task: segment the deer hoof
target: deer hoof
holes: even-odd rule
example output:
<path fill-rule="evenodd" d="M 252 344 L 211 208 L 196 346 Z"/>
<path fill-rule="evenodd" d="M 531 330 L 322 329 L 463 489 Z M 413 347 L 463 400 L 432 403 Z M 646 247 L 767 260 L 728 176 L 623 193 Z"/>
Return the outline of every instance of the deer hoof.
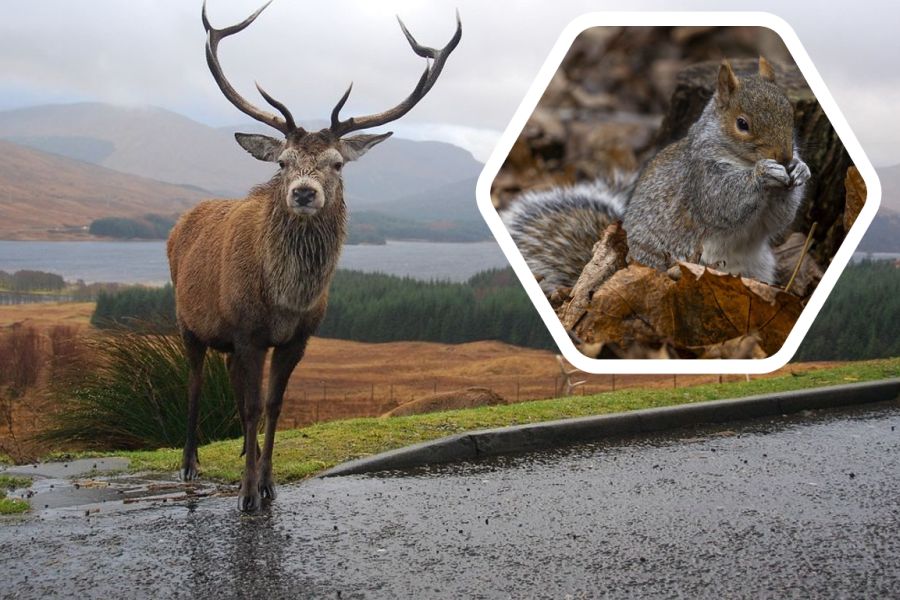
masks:
<path fill-rule="evenodd" d="M 261 499 L 259 493 L 248 494 L 244 495 L 243 491 L 238 497 L 238 508 L 243 512 L 257 512 L 261 507 Z"/>
<path fill-rule="evenodd" d="M 187 468 L 182 468 L 179 472 L 179 479 L 184 482 L 191 481 L 199 478 L 199 472 L 196 467 L 189 467 Z"/>
<path fill-rule="evenodd" d="M 185 461 L 179 472 L 179 479 L 182 481 L 191 481 L 199 478 L 199 465 L 195 458 L 194 460 Z"/>
<path fill-rule="evenodd" d="M 268 482 L 270 483 L 260 484 L 259 489 L 260 495 L 263 499 L 267 499 L 271 501 L 276 499 L 277 495 L 275 488 L 274 482 Z"/>

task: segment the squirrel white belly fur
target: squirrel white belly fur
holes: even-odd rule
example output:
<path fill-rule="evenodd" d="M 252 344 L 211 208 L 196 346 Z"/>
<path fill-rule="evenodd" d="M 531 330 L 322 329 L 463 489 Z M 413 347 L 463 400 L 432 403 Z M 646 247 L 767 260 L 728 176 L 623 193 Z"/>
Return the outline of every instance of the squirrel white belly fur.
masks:
<path fill-rule="evenodd" d="M 662 270 L 679 260 L 702 263 L 716 269 L 774 283 L 776 263 L 770 243 L 790 226 L 802 201 L 810 170 L 800 157 L 795 144 L 793 109 L 783 90 L 774 83 L 774 72 L 765 58 L 760 58 L 758 75 L 738 78 L 727 61 L 722 62 L 714 95 L 684 138 L 662 149 L 638 175 L 618 176 L 614 179 L 522 194 L 501 216 L 534 275 L 541 277 L 544 291 L 573 286 L 585 264 L 591 259 L 592 247 L 608 224 L 621 220 L 628 237 L 630 259 Z"/>

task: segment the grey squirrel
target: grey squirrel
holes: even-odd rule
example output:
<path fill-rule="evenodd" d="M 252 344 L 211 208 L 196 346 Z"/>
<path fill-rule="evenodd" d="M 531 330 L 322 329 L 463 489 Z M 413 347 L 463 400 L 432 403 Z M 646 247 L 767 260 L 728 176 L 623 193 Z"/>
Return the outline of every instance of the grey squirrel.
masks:
<path fill-rule="evenodd" d="M 726 59 L 720 66 L 715 91 L 698 120 L 691 126 L 685 137 L 663 148 L 639 174 L 618 175 L 611 181 L 598 180 L 573 186 L 522 194 L 501 216 L 534 275 L 539 277 L 545 292 L 574 285 L 603 230 L 612 222 L 621 221 L 628 238 L 630 260 L 663 270 L 678 260 L 700 263 L 716 269 L 773 283 L 776 263 L 770 242 L 789 227 L 803 198 L 803 187 L 810 177 L 810 169 L 799 156 L 795 142 L 793 108 L 784 91 L 776 85 L 773 67 L 761 56 L 757 75 L 738 77 Z"/>

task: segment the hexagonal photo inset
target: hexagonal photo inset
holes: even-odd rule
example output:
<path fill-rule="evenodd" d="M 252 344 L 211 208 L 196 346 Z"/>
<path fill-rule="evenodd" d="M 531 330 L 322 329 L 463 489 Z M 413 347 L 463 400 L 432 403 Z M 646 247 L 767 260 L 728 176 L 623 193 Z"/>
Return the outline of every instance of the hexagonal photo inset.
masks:
<path fill-rule="evenodd" d="M 846 149 L 780 36 L 766 27 L 625 27 L 590 27 L 577 36 L 493 180 L 490 197 L 505 226 L 559 320 L 580 352 L 589 358 L 660 359 L 763 359 L 779 352 L 866 200 L 866 186 Z"/>

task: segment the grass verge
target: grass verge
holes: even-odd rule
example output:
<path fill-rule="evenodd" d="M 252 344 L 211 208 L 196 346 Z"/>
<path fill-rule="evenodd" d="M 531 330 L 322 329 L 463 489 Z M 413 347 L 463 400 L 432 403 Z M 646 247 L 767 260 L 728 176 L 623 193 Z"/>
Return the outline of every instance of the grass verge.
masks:
<path fill-rule="evenodd" d="M 279 432 L 276 444 L 274 466 L 277 480 L 283 483 L 303 479 L 345 461 L 465 431 L 651 408 L 880 379 L 900 376 L 900 358 L 859 362 L 833 368 L 747 382 L 703 385 L 676 389 L 629 389 L 586 396 L 578 396 L 388 419 L 362 418 L 330 422 Z M 201 470 L 205 478 L 228 483 L 239 481 L 242 465 L 240 440 L 225 440 L 200 447 Z M 129 458 L 131 471 L 175 472 L 180 466 L 181 449 L 162 449 L 151 451 L 134 451 L 114 454 Z"/>
<path fill-rule="evenodd" d="M 0 474 L 0 515 L 15 514 L 26 512 L 29 508 L 28 502 L 20 499 L 16 499 L 6 498 L 6 491 L 29 486 L 32 479 L 24 477 L 17 477 Z"/>

